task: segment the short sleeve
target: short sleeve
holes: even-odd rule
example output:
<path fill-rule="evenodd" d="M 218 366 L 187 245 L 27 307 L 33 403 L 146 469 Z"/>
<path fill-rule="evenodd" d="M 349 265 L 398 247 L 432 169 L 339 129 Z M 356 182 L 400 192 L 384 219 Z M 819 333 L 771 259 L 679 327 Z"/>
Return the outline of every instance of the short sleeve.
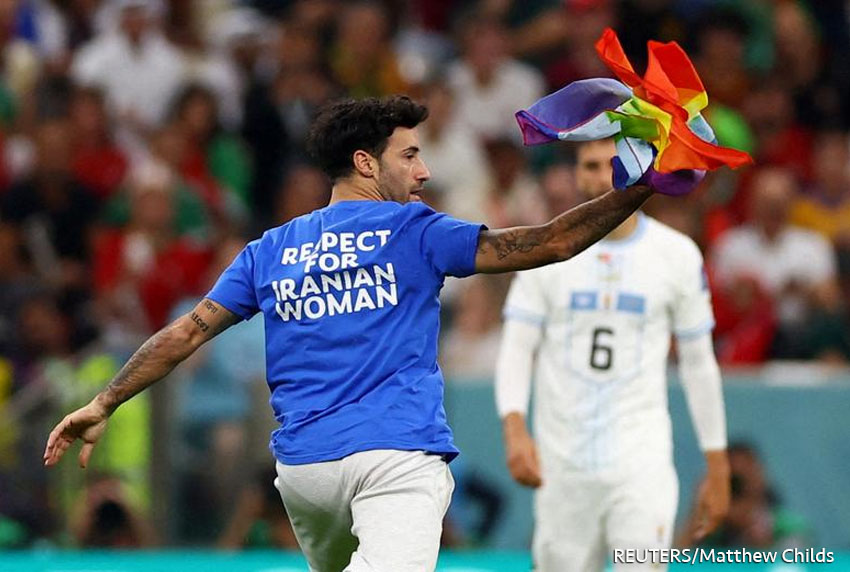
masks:
<path fill-rule="evenodd" d="M 513 280 L 504 307 L 503 314 L 504 320 L 514 320 L 541 327 L 545 322 L 548 311 L 548 305 L 541 277 L 542 271 L 539 269 L 517 272 Z"/>
<path fill-rule="evenodd" d="M 431 264 L 438 274 L 445 276 L 465 277 L 475 273 L 475 261 L 479 235 L 481 231 L 487 229 L 485 225 L 468 222 L 428 209 L 422 220 L 421 248 L 425 257 Z"/>
<path fill-rule="evenodd" d="M 678 288 L 673 308 L 673 331 L 678 339 L 687 339 L 699 336 L 711 331 L 714 327 L 714 319 L 707 276 L 702 256 L 697 246 L 690 241 L 680 263 L 675 266 L 679 269 L 676 283 Z"/>
<path fill-rule="evenodd" d="M 206 297 L 220 304 L 228 310 L 246 320 L 258 312 L 259 308 L 255 290 L 253 277 L 254 273 L 255 257 L 258 242 L 254 241 L 246 246 L 222 274 Z"/>

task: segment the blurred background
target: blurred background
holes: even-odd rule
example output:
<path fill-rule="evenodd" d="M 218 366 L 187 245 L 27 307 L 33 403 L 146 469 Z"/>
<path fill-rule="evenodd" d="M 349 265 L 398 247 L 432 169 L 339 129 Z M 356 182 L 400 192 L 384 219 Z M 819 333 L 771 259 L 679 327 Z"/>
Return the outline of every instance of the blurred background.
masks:
<path fill-rule="evenodd" d="M 707 258 L 717 323 L 715 345 L 724 373 L 733 474 L 733 508 L 712 546 L 850 550 L 850 313 L 850 25 L 847 2 L 839 0 L 398 0 L 376 1 L 292 0 L 5 0 L 0 3 L 0 542 L 0 549 L 123 548 L 298 549 L 276 491 L 267 440 L 273 425 L 264 378 L 263 327 L 259 318 L 238 325 L 200 350 L 167 380 L 118 409 L 88 471 L 79 470 L 72 455 L 49 473 L 40 464 L 47 432 L 64 413 L 89 401 L 147 336 L 198 301 L 247 240 L 326 203 L 331 185 L 306 157 L 303 141 L 315 109 L 333 97 L 406 93 L 427 103 L 432 115 L 420 129 L 424 157 L 433 174 L 426 199 L 434 208 L 495 227 L 543 222 L 580 201 L 572 179 L 573 151 L 566 145 L 524 149 L 512 113 L 573 80 L 609 75 L 592 48 L 604 27 L 613 26 L 637 69 L 643 69 L 647 39 L 676 40 L 690 53 L 712 100 L 706 114 L 721 143 L 751 152 L 757 161 L 751 169 L 715 172 L 687 199 L 652 198 L 645 210 L 694 238 Z M 446 283 L 440 360 L 446 376 L 446 404 L 462 454 L 452 467 L 458 484 L 443 541 L 450 548 L 527 551 L 531 533 L 531 494 L 509 480 L 491 385 L 509 276 L 481 277 Z M 681 486 L 679 526 L 685 530 L 702 465 L 680 389 L 671 375 L 670 400 Z"/>

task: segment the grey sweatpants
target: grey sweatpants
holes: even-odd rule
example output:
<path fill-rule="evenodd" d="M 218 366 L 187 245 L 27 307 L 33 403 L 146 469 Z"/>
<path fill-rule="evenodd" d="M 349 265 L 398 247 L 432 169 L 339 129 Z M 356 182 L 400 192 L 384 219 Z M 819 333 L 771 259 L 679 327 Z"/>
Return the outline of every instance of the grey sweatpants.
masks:
<path fill-rule="evenodd" d="M 356 453 L 339 460 L 302 465 L 276 465 L 278 476 L 274 484 L 280 492 L 294 531 L 312 572 L 429 572 L 435 570 L 443 521 L 455 485 L 448 464 L 440 457 L 419 451 L 373 450 Z"/>

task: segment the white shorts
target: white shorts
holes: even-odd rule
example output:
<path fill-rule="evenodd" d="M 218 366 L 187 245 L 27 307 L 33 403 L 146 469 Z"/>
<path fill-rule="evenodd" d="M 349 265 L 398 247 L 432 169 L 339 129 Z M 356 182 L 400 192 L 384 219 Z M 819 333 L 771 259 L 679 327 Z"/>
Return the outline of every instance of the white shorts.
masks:
<path fill-rule="evenodd" d="M 298 541 L 312 572 L 414 572 L 433 571 L 436 567 L 443 521 L 455 485 L 448 465 L 441 457 L 419 451 L 373 450 L 353 454 L 340 460 L 302 465 L 276 465 L 278 476 L 274 484 L 280 492 Z"/>
<path fill-rule="evenodd" d="M 643 472 L 627 478 L 595 475 L 591 473 L 577 472 L 549 475 L 544 472 L 542 485 L 535 495 L 535 528 L 533 546 L 533 555 L 536 572 L 601 572 L 614 548 L 670 548 L 678 499 L 678 480 L 673 465 L 645 467 Z M 627 568 L 631 571 L 643 567 L 657 571 L 663 570 L 666 566 L 647 563 L 642 565 L 615 564 L 615 569 Z"/>

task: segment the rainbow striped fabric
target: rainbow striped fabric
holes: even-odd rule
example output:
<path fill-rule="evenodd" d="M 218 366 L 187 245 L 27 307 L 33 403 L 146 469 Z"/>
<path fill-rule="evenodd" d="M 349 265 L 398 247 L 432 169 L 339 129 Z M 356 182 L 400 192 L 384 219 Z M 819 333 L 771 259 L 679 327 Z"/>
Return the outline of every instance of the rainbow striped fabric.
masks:
<path fill-rule="evenodd" d="M 676 42 L 664 43 L 649 41 L 648 46 L 649 56 L 647 70 L 643 77 L 636 73 L 624 52 L 615 32 L 608 28 L 596 43 L 597 53 L 620 80 L 602 78 L 577 81 L 541 99 L 527 109 L 515 113 L 526 145 L 536 145 L 558 140 L 583 141 L 614 137 L 618 153 L 613 160 L 615 188 L 622 188 L 639 182 L 649 184 L 662 194 L 681 195 L 692 191 L 708 171 L 724 166 L 735 168 L 751 163 L 752 159 L 747 153 L 718 145 L 712 129 L 701 115 L 708 103 L 708 96 L 693 65 L 682 48 Z"/>

